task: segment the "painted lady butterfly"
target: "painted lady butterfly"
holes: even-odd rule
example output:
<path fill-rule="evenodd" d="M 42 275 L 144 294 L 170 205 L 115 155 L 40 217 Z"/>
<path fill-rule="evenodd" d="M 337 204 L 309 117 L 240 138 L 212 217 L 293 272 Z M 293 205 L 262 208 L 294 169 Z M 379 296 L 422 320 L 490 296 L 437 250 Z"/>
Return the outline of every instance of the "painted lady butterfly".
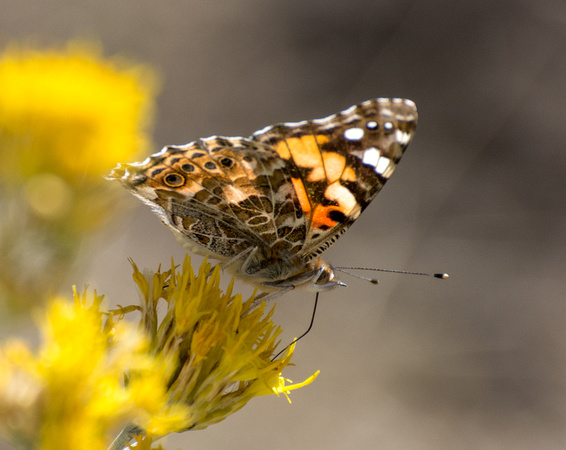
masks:
<path fill-rule="evenodd" d="M 392 174 L 415 131 L 417 120 L 416 105 L 408 99 L 379 99 L 363 102 L 342 112 L 322 119 L 273 125 L 256 132 L 248 138 L 214 136 L 179 146 L 169 146 L 140 163 L 120 165 L 108 177 L 117 180 L 150 207 L 173 232 L 177 240 L 191 252 L 219 260 L 233 275 L 257 286 L 265 293 L 279 294 L 297 287 L 307 287 L 317 291 L 346 285 L 336 278 L 332 266 L 319 258 L 352 224 L 369 204 Z"/>

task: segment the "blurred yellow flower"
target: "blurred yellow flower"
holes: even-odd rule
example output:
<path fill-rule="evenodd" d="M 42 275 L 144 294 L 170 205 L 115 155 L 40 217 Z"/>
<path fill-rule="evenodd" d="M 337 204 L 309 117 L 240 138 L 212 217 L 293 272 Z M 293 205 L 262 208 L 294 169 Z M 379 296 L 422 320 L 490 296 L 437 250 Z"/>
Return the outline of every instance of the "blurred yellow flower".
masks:
<path fill-rule="evenodd" d="M 0 432 L 24 448 L 61 449 L 74 449 L 78 448 L 105 449 L 110 439 L 110 434 L 119 426 L 133 421 L 147 427 L 158 417 L 164 434 L 178 429 L 187 421 L 188 409 L 182 405 L 167 405 L 166 382 L 171 377 L 172 361 L 150 355 L 147 338 L 131 325 L 121 321 L 115 323 L 109 318 L 105 323 L 103 314 L 99 309 L 101 298 L 95 294 L 90 307 L 84 295 L 81 299 L 76 293 L 74 306 L 62 300 L 52 302 L 42 323 L 43 342 L 35 357 L 21 342 L 12 342 L 0 350 Z M 124 385 L 124 374 L 137 373 L 136 379 Z M 141 393 L 149 395 L 149 399 L 140 397 Z"/>
<path fill-rule="evenodd" d="M 0 129 L 10 143 L 16 145 L 20 151 L 14 155 L 6 155 L 14 163 L 2 168 L 2 176 L 28 178 L 36 174 L 46 172 L 57 174 L 71 184 L 81 184 L 84 177 L 98 178 L 112 167 L 115 161 L 130 158 L 148 145 L 148 127 L 153 107 L 152 100 L 155 90 L 155 75 L 148 67 L 123 61 L 103 59 L 95 45 L 70 43 L 65 51 L 53 50 L 41 51 L 14 46 L 8 47 L 0 58 Z"/>
<path fill-rule="evenodd" d="M 0 218 L 0 252 L 3 256 L 0 269 L 0 300 L 13 307 L 20 305 L 25 309 L 32 302 L 41 302 L 47 294 L 56 292 L 72 264 L 85 237 L 116 217 L 122 205 L 114 191 L 103 178 L 116 160 L 134 157 L 149 145 L 154 101 L 157 84 L 156 74 L 147 66 L 116 58 L 103 58 L 97 44 L 71 43 L 63 50 L 38 50 L 17 45 L 8 46 L 0 56 L 0 203 L 3 212 Z"/>

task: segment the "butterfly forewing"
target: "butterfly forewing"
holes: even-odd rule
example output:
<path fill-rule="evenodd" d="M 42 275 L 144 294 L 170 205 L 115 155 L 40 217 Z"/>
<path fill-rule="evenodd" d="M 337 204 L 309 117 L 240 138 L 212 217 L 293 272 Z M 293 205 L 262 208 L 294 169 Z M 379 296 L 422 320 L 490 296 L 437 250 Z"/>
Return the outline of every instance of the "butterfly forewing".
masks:
<path fill-rule="evenodd" d="M 417 119 L 416 107 L 412 101 L 397 99 L 379 99 L 368 101 L 326 118 L 292 124 L 279 124 L 256 132 L 252 138 L 275 149 L 281 158 L 288 161 L 288 171 L 292 176 L 292 181 L 299 200 L 307 218 L 308 230 L 303 249 L 304 258 L 308 260 L 322 253 L 355 221 L 383 186 L 395 168 L 414 133 Z"/>

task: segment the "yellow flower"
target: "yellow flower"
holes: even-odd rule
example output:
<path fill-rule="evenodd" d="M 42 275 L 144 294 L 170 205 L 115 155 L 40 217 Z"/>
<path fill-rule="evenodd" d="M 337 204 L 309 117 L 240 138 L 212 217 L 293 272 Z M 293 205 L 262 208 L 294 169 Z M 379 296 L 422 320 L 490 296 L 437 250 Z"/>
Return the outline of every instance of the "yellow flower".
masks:
<path fill-rule="evenodd" d="M 134 263 L 134 279 L 138 285 L 142 298 L 140 309 L 142 315 L 141 324 L 150 336 L 153 352 L 169 359 L 176 358 L 175 376 L 170 382 L 168 393 L 169 403 L 173 405 L 188 405 L 190 413 L 182 429 L 201 429 L 221 421 L 244 406 L 251 399 L 257 396 L 282 393 L 288 397 L 289 392 L 312 382 L 317 377 L 318 372 L 301 383 L 288 385 L 281 374 L 285 367 L 289 365 L 295 346 L 290 346 L 284 356 L 273 358 L 281 329 L 272 322 L 273 309 L 264 314 L 265 304 L 252 310 L 253 296 L 244 303 L 240 295 L 232 295 L 233 279 L 225 293 L 219 288 L 220 270 L 217 265 L 211 274 L 210 264 L 204 262 L 197 277 L 193 271 L 187 255 L 181 270 L 177 270 L 173 262 L 170 270 L 143 276 Z M 158 436 L 164 433 L 158 429 L 145 429 L 148 436 Z M 157 305 L 164 302 L 165 311 Z"/>
<path fill-rule="evenodd" d="M 149 137 L 147 133 L 155 88 L 155 76 L 149 68 L 142 65 L 135 65 L 122 60 L 105 60 L 101 58 L 99 49 L 94 45 L 71 43 L 65 51 L 54 50 L 40 51 L 13 46 L 8 48 L 0 59 L 0 129 L 3 136 L 20 151 L 15 155 L 6 155 L 11 163 L 3 175 L 10 177 L 19 176 L 26 178 L 45 172 L 57 174 L 70 184 L 77 184 L 85 176 L 98 179 L 112 167 L 114 161 L 130 157 L 146 147 Z"/>
<path fill-rule="evenodd" d="M 5 344 L 0 350 L 0 433 L 12 441 L 21 443 L 24 448 L 33 447 L 34 441 L 37 442 L 37 431 L 41 424 L 41 418 L 39 412 L 44 399 L 42 382 L 37 371 L 34 357 L 29 350 L 22 342 L 12 341 Z"/>
<path fill-rule="evenodd" d="M 51 302 L 43 326 L 43 343 L 36 356 L 32 355 L 22 343 L 13 343 L 5 347 L 0 353 L 0 431 L 25 447 L 48 449 L 71 449 L 78 448 L 105 449 L 110 439 L 110 434 L 116 427 L 133 421 L 147 427 L 159 416 L 166 432 L 177 430 L 187 419 L 187 409 L 177 405 L 166 405 L 166 387 L 172 363 L 159 358 L 153 358 L 148 352 L 148 341 L 128 323 L 121 322 L 114 324 L 110 319 L 104 326 L 103 315 L 98 309 L 101 298 L 95 295 L 92 307 L 87 306 L 86 297 L 80 298 L 75 294 L 75 307 L 61 300 Z M 129 385 L 123 384 L 126 373 L 137 373 L 137 378 Z M 150 401 L 139 396 L 150 394 Z"/>
<path fill-rule="evenodd" d="M 96 44 L 71 43 L 63 50 L 37 50 L 15 45 L 10 46 L 0 53 L 0 183 L 0 252 L 3 256 L 0 269 L 0 300 L 27 310 L 30 302 L 44 300 L 47 294 L 54 293 L 72 265 L 84 238 L 105 224 L 123 208 L 114 189 L 102 178 L 118 159 L 130 158 L 146 149 L 148 145 L 157 77 L 149 67 L 117 58 L 104 59 Z"/>

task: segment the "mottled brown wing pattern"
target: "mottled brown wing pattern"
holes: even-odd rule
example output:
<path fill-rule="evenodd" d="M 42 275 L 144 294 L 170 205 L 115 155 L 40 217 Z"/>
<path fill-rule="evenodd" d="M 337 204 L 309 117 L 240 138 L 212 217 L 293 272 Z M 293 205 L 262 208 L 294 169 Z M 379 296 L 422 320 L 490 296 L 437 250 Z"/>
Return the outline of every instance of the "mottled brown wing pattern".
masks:
<path fill-rule="evenodd" d="M 268 127 L 255 133 L 252 137 L 255 141 L 275 149 L 281 158 L 288 162 L 287 168 L 298 198 L 306 217 L 307 231 L 301 255 L 306 262 L 313 259 L 329 248 L 359 216 L 381 189 L 394 170 L 415 131 L 417 119 L 416 107 L 410 100 L 394 99 L 378 99 L 367 101 L 327 118 L 290 124 L 280 124 Z"/>
<path fill-rule="evenodd" d="M 286 164 L 274 150 L 245 138 L 211 137 L 180 146 L 170 146 L 139 164 L 129 165 L 115 169 L 113 177 L 118 178 L 136 195 L 149 204 L 167 226 L 173 230 L 178 240 L 191 251 L 223 260 L 232 258 L 256 246 L 260 251 L 256 258 L 271 258 L 280 254 L 294 254 L 300 250 L 306 234 L 304 215 L 287 173 Z"/>

